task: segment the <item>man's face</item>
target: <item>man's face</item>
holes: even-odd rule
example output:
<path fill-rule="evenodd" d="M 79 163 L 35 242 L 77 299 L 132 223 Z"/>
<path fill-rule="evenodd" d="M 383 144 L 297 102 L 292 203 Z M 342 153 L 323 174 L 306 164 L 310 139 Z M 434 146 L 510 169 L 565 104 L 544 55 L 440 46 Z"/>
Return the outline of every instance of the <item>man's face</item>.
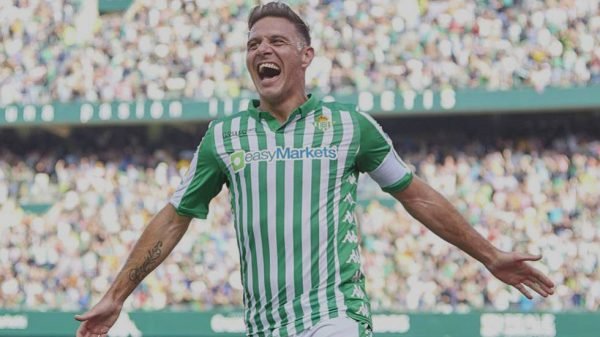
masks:
<path fill-rule="evenodd" d="M 312 60 L 314 51 L 311 46 L 306 46 L 304 40 L 291 22 L 286 19 L 277 17 L 265 17 L 256 22 L 249 33 L 247 47 L 246 64 L 255 86 L 261 98 L 275 103 L 283 100 L 287 95 L 298 90 L 304 93 L 304 81 L 305 71 Z"/>

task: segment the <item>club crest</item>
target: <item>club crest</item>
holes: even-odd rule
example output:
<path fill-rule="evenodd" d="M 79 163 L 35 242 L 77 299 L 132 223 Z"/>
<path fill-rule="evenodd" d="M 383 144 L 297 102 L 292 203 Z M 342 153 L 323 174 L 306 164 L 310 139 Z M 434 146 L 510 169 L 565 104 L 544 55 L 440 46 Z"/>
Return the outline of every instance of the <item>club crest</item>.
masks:
<path fill-rule="evenodd" d="M 331 128 L 333 123 L 332 122 L 328 117 L 324 115 L 320 115 L 316 120 L 315 123 L 315 127 L 319 129 L 324 132 Z"/>

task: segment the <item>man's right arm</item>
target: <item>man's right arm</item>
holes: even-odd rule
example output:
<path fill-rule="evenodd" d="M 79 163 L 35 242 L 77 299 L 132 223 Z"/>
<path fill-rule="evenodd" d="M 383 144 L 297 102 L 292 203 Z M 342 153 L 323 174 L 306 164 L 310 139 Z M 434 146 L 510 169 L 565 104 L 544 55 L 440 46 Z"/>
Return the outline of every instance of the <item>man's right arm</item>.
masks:
<path fill-rule="evenodd" d="M 183 216 L 177 214 L 173 205 L 167 204 L 162 210 L 158 212 L 148 225 L 135 245 L 127 261 L 110 288 L 105 295 L 122 304 L 142 280 L 166 258 L 183 236 L 189 226 L 191 218 Z"/>
<path fill-rule="evenodd" d="M 116 321 L 119 315 L 124 302 L 142 280 L 166 258 L 180 240 L 189 226 L 191 218 L 178 215 L 173 205 L 168 204 L 155 215 L 148 225 L 135 245 L 124 266 L 109 289 L 98 304 L 84 314 L 75 316 L 76 319 L 82 322 L 77 332 L 77 337 L 86 337 L 94 335 L 105 335 Z"/>
<path fill-rule="evenodd" d="M 223 170 L 218 161 L 214 141 L 213 123 L 211 123 L 192 160 L 189 168 L 178 187 L 171 197 L 168 204 L 152 219 L 134 247 L 124 266 L 109 289 L 98 304 L 84 314 L 74 317 L 82 322 L 77 332 L 77 337 L 103 337 L 116 321 L 125 300 L 143 279 L 166 258 L 180 240 L 186 231 L 192 218 L 205 219 L 208 213 L 208 206 L 213 197 L 217 195 L 226 181 L 226 177 Z"/>

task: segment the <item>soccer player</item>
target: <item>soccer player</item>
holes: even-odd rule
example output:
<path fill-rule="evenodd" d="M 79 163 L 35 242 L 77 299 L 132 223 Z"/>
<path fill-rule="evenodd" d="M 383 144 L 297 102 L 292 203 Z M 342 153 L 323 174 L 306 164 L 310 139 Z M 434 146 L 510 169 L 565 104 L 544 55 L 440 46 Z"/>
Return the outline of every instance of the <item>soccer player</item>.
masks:
<path fill-rule="evenodd" d="M 226 183 L 229 188 L 240 257 L 247 332 L 248 336 L 362 337 L 371 335 L 371 314 L 360 261 L 358 232 L 354 214 L 357 177 L 360 172 L 366 172 L 386 191 L 400 201 L 410 214 L 439 236 L 481 262 L 496 277 L 532 299 L 529 288 L 545 297 L 553 293 L 553 282 L 526 262 L 539 260 L 541 256 L 498 250 L 474 230 L 445 198 L 412 173 L 393 148 L 390 140 L 374 120 L 351 105 L 323 102 L 305 92 L 305 73 L 314 56 L 308 28 L 301 18 L 284 3 L 271 3 L 254 8 L 250 15 L 246 63 L 259 96 L 245 111 L 212 122 L 198 147 L 188 172 L 167 205 L 150 221 L 116 279 L 99 303 L 82 315 L 75 316 L 81 323 L 77 333 L 78 337 L 105 336 L 118 317 L 125 300 L 146 275 L 164 260 L 185 233 L 192 218 L 206 218 L 210 201 Z"/>

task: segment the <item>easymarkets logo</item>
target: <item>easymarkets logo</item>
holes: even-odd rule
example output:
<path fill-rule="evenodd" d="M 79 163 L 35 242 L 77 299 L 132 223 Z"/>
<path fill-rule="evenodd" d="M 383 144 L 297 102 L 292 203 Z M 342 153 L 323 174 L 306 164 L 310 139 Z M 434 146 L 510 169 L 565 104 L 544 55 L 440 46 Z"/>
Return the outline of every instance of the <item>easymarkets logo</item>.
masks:
<path fill-rule="evenodd" d="M 268 150 L 250 151 L 240 150 L 236 151 L 230 155 L 231 166 L 236 173 L 245 168 L 250 163 L 264 161 L 266 162 L 292 160 L 319 159 L 323 159 L 336 160 L 338 155 L 338 149 L 335 145 L 334 147 L 325 146 L 316 148 L 309 147 L 299 148 L 278 147 L 273 150 Z"/>

